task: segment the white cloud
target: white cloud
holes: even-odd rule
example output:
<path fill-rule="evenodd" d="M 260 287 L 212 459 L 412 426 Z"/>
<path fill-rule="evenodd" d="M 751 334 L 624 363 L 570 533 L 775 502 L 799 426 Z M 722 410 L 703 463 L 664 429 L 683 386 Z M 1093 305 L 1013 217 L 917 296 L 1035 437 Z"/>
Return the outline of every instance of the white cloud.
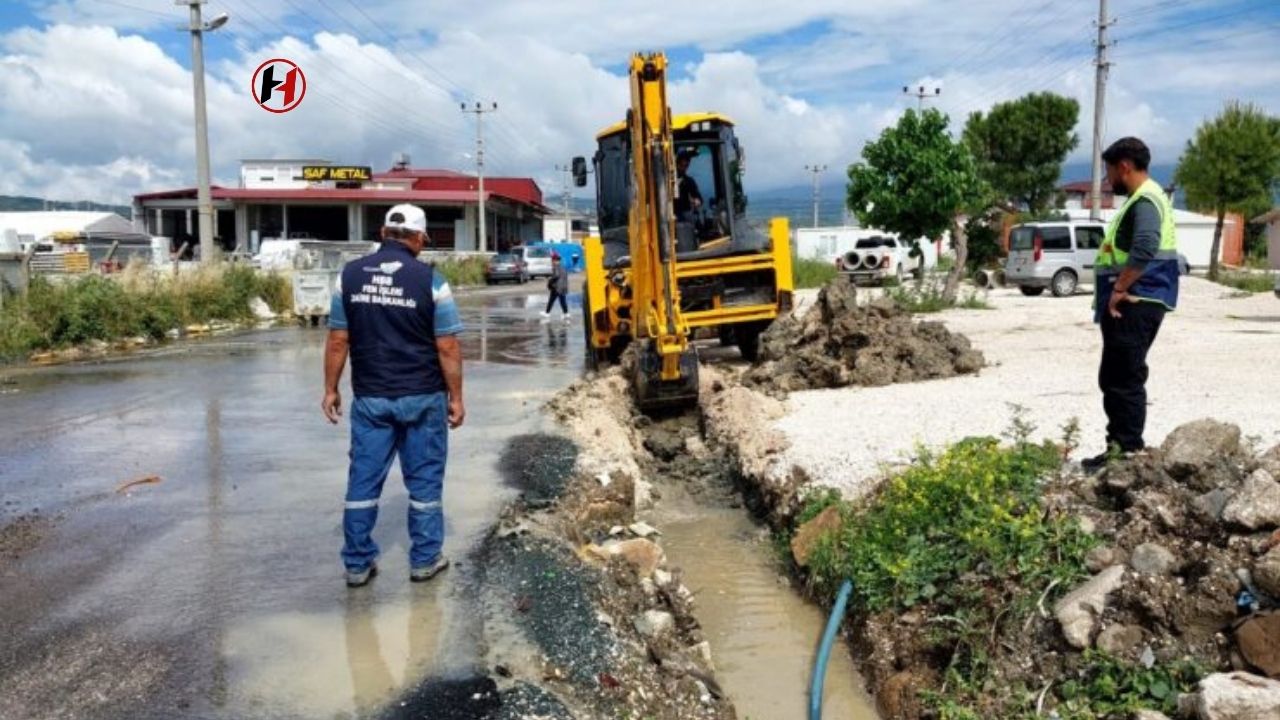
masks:
<path fill-rule="evenodd" d="M 629 95 L 623 68 L 630 48 L 677 48 L 683 61 L 670 90 L 674 110 L 715 109 L 735 118 L 749 155 L 748 184 L 755 188 L 805 183 L 803 165 L 817 162 L 840 168 L 857 158 L 861 145 L 916 103 L 900 93 L 904 84 L 939 84 L 944 94 L 929 102 L 949 113 L 957 130 L 969 112 L 1035 90 L 1054 90 L 1081 101 L 1080 148 L 1072 159 L 1088 157 L 1092 98 L 1088 14 L 1069 7 L 1008 0 L 972 0 L 959 12 L 939 12 L 939 2 L 864 0 L 712 0 L 694 5 L 630 0 L 586 5 L 572 1 L 465 3 L 448 0 L 330 0 L 322 4 L 280 0 L 211 0 L 206 13 L 230 11 L 232 23 L 210 38 L 209 115 L 216 181 L 234 183 L 239 158 L 305 156 L 386 167 L 395 152 L 409 152 L 418 166 L 470 167 L 475 119 L 458 111 L 458 100 L 498 101 L 499 111 L 485 117 L 489 172 L 535 176 L 549 195 L 561 187 L 553 166 L 592 152 L 596 131 L 624 115 Z M 128 0 L 143 12 L 94 0 L 64 0 L 46 5 L 40 16 L 57 24 L 0 35 L 0 94 L 7 103 L 0 125 L 4 156 L 12 160 L 5 190 L 66 197 L 70 187 L 102 199 L 193 182 L 191 79 L 180 34 L 170 30 L 183 19 L 170 0 Z M 1280 52 L 1246 15 L 1235 26 L 1191 28 L 1173 39 L 1157 30 L 1162 13 L 1153 10 L 1124 25 L 1133 38 L 1119 49 L 1108 100 L 1108 138 L 1127 132 L 1144 136 L 1171 163 L 1195 125 L 1231 98 L 1256 101 L 1275 113 L 1280 107 Z M 266 113 L 249 96 L 250 75 L 260 62 L 275 55 L 292 58 L 307 72 L 308 94 L 301 107 L 283 116 Z M 144 37 L 93 23 L 152 31 Z"/>

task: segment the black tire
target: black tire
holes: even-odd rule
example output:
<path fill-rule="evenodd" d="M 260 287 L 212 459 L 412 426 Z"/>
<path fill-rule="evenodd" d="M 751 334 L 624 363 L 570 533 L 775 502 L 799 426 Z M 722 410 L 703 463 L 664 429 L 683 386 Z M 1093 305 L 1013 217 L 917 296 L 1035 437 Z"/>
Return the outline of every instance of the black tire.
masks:
<path fill-rule="evenodd" d="M 750 323 L 738 324 L 734 329 L 737 345 L 743 358 L 749 362 L 755 363 L 759 359 L 760 349 L 760 336 L 764 328 L 760 324 Z"/>
<path fill-rule="evenodd" d="M 1075 294 L 1078 287 L 1078 278 L 1074 272 L 1070 270 L 1065 269 L 1057 271 L 1051 281 L 1051 286 L 1052 294 L 1056 297 L 1069 297 Z"/>
<path fill-rule="evenodd" d="M 585 365 L 588 370 L 594 371 L 599 369 L 599 358 L 595 349 L 592 345 L 592 317 L 589 305 L 588 294 L 585 282 L 582 288 L 582 301 L 583 324 L 585 356 Z"/>
<path fill-rule="evenodd" d="M 719 345 L 723 347 L 728 347 L 736 343 L 733 326 L 729 324 L 717 326 Z"/>
<path fill-rule="evenodd" d="M 1033 297 L 1042 295 L 1045 289 L 1044 287 L 1021 285 L 1019 289 L 1023 295 Z"/>

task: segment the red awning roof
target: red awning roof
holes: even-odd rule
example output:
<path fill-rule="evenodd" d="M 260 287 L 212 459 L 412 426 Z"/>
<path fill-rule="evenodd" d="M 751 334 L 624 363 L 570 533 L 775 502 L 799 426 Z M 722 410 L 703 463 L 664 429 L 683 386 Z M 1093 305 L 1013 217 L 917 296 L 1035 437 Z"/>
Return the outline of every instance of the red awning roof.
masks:
<path fill-rule="evenodd" d="M 314 201 L 323 202 L 444 203 L 469 203 L 477 201 L 477 192 L 469 190 L 412 190 L 308 188 L 304 189 L 242 188 L 227 188 L 212 186 L 211 197 L 215 200 L 236 200 L 270 202 Z M 174 199 L 195 199 L 197 191 L 194 187 L 134 195 L 135 201 Z M 497 199 L 528 206 L 542 213 L 552 212 L 545 205 L 497 192 L 486 190 L 485 197 L 486 201 Z"/>

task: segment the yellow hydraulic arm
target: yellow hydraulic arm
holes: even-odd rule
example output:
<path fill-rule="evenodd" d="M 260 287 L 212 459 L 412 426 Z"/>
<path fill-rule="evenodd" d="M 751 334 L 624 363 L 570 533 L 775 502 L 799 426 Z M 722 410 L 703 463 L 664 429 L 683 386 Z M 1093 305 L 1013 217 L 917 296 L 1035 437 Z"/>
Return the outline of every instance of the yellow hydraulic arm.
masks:
<path fill-rule="evenodd" d="M 630 70 L 631 108 L 628 114 L 634 191 L 629 217 L 629 245 L 634 318 L 637 337 L 648 338 L 650 357 L 641 361 L 642 376 L 647 362 L 657 361 L 658 379 L 663 383 L 688 382 L 689 327 L 681 312 L 676 272 L 674 142 L 666 91 L 667 60 L 662 53 L 632 55 Z M 641 377 L 641 381 L 653 382 L 654 378 Z"/>

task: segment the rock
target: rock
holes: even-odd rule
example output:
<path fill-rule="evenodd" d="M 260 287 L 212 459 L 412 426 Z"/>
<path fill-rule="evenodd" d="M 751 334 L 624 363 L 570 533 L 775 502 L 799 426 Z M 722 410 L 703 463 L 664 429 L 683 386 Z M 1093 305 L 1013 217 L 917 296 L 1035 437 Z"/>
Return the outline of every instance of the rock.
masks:
<path fill-rule="evenodd" d="M 1167 575 L 1175 568 L 1177 561 L 1173 553 L 1161 545 L 1154 543 L 1143 543 L 1133 550 L 1128 564 L 1137 572 L 1148 575 Z"/>
<path fill-rule="evenodd" d="M 1125 570 L 1124 566 L 1116 565 L 1107 569 L 1075 589 L 1059 601 L 1055 607 L 1055 615 L 1069 644 L 1078 649 L 1084 649 L 1090 647 L 1099 618 L 1105 609 L 1109 595 L 1121 586 Z"/>
<path fill-rule="evenodd" d="M 1209 419 L 1203 419 L 1180 426 L 1170 433 L 1162 446 L 1164 469 L 1172 476 L 1179 479 L 1186 478 L 1207 468 L 1218 458 L 1240 454 L 1241 432 L 1239 427 Z"/>
<path fill-rule="evenodd" d="M 1103 629 L 1099 634 L 1096 642 L 1097 648 L 1116 657 L 1129 658 L 1135 656 L 1137 647 L 1143 642 L 1144 636 L 1143 629 L 1139 627 L 1116 624 Z"/>
<path fill-rule="evenodd" d="M 917 717 L 920 704 L 918 697 L 920 689 L 920 684 L 917 678 L 909 671 L 903 671 L 890 676 L 882 685 L 876 694 L 876 705 L 880 716 L 886 718 Z"/>
<path fill-rule="evenodd" d="M 1080 530 L 1086 534 L 1092 535 L 1096 533 L 1097 527 L 1096 521 L 1087 516 L 1080 516 L 1077 520 Z"/>
<path fill-rule="evenodd" d="M 1153 710 L 1142 709 L 1135 712 L 1132 716 L 1133 720 L 1170 720 L 1166 714 Z"/>
<path fill-rule="evenodd" d="M 839 508 L 833 505 L 825 509 L 815 517 L 799 527 L 790 544 L 793 557 L 799 567 L 807 567 L 810 556 L 819 539 L 831 532 L 837 532 L 841 526 L 842 522 Z"/>
<path fill-rule="evenodd" d="M 1229 497 L 1225 490 L 1218 488 L 1198 496 L 1192 502 L 1192 508 L 1205 520 L 1216 522 L 1221 521 Z"/>
<path fill-rule="evenodd" d="M 1275 600 L 1280 601 L 1280 547 L 1274 547 L 1265 555 L 1256 561 L 1252 570 L 1252 578 L 1257 589 L 1266 594 Z"/>
<path fill-rule="evenodd" d="M 1253 530 L 1263 529 L 1280 526 L 1280 485 L 1269 472 L 1263 469 L 1258 469 L 1246 479 L 1240 491 L 1229 501 L 1224 509 L 1223 518 L 1227 522 Z"/>
<path fill-rule="evenodd" d="M 638 511 L 648 510 L 653 508 L 654 504 L 653 489 L 653 484 L 645 480 L 637 479 L 633 481 L 633 508 Z"/>
<path fill-rule="evenodd" d="M 1271 678 L 1280 680 L 1280 610 L 1255 615 L 1244 622 L 1235 631 L 1236 643 L 1242 657 L 1251 666 Z"/>
<path fill-rule="evenodd" d="M 646 538 L 657 535 L 661 535 L 660 531 L 648 524 L 643 522 L 636 522 L 627 527 L 631 533 L 641 538 Z"/>
<path fill-rule="evenodd" d="M 715 668 L 713 660 L 712 650 L 709 641 L 704 641 L 688 647 L 688 652 L 692 656 L 707 670 L 714 672 Z"/>
<path fill-rule="evenodd" d="M 1274 477 L 1280 477 L 1280 443 L 1261 455 L 1258 459 L 1259 464 L 1261 468 L 1266 470 Z"/>
<path fill-rule="evenodd" d="M 670 613 L 656 610 L 647 610 L 632 620 L 637 633 L 647 638 L 655 638 L 673 632 L 675 625 L 675 619 Z"/>
<path fill-rule="evenodd" d="M 652 575 L 655 570 L 666 562 L 665 554 L 661 547 L 649 540 L 638 538 L 609 544 L 605 546 L 607 551 L 612 555 L 621 557 L 636 570 L 638 577 L 647 578 Z"/>
<path fill-rule="evenodd" d="M 1085 564 L 1090 573 L 1096 574 L 1113 565 L 1118 564 L 1119 558 L 1117 553 L 1114 548 L 1106 546 L 1098 546 L 1089 551 L 1085 557 Z"/>
<path fill-rule="evenodd" d="M 707 457 L 709 452 L 705 442 L 700 438 L 696 436 L 691 436 L 685 439 L 685 450 L 692 457 L 701 459 Z"/>
<path fill-rule="evenodd" d="M 1174 503 L 1168 494 L 1150 490 L 1136 494 L 1134 505 L 1141 510 L 1146 517 L 1157 519 L 1166 531 L 1176 531 L 1182 526 L 1184 521 L 1179 510 L 1175 509 Z"/>
<path fill-rule="evenodd" d="M 1280 717 L 1280 682 L 1243 672 L 1211 674 L 1200 682 L 1196 702 L 1197 717 L 1201 720 L 1264 720 Z"/>
<path fill-rule="evenodd" d="M 658 569 L 653 572 L 652 579 L 657 586 L 661 588 L 665 588 L 672 584 L 674 579 L 671 573 L 664 570 Z"/>
<path fill-rule="evenodd" d="M 251 311 L 255 317 L 260 320 L 267 320 L 274 319 L 276 315 L 262 298 L 255 297 L 250 300 L 250 307 Z"/>

